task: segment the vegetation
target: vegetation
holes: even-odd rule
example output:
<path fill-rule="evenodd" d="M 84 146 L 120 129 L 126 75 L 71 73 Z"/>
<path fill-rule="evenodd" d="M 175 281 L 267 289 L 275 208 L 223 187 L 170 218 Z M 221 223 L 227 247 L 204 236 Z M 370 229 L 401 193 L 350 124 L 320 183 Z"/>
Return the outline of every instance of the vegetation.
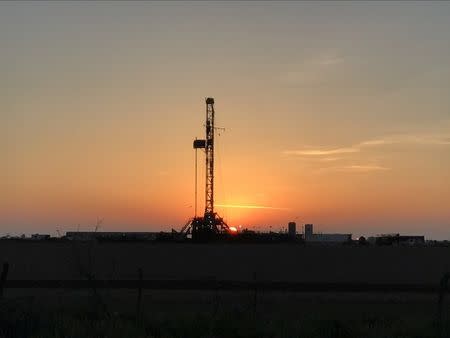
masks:
<path fill-rule="evenodd" d="M 293 295 L 258 295 L 258 303 L 254 303 L 254 294 L 234 295 L 230 294 L 192 293 L 160 293 L 146 294 L 143 300 L 144 311 L 138 314 L 135 305 L 135 294 L 131 291 L 115 291 L 95 298 L 93 294 L 80 293 L 72 294 L 65 293 L 63 297 L 49 295 L 9 297 L 1 301 L 0 312 L 0 337 L 82 337 L 86 338 L 111 337 L 156 337 L 160 338 L 221 337 L 266 337 L 277 338 L 304 337 L 308 338 L 371 337 L 376 338 L 387 337 L 410 338 L 440 337 L 434 314 L 429 311 L 435 303 L 430 299 L 391 298 L 375 302 L 370 296 L 365 299 L 344 297 L 340 299 L 311 296 L 307 298 L 297 298 Z M 109 299 L 104 303 L 98 298 Z M 445 330 L 450 326 L 447 321 Z"/>

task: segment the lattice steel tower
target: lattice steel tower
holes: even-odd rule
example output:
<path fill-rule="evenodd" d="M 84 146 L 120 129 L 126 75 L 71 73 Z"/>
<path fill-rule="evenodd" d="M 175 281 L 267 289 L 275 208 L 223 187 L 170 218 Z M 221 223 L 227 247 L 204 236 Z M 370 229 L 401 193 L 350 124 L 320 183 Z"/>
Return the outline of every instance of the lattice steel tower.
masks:
<path fill-rule="evenodd" d="M 187 222 L 181 231 L 182 236 L 192 234 L 192 239 L 211 239 L 223 234 L 229 233 L 229 227 L 224 221 L 214 210 L 214 136 L 216 128 L 214 124 L 215 115 L 213 98 L 206 98 L 206 108 L 205 139 L 195 139 L 193 143 L 193 147 L 197 152 L 197 149 L 205 149 L 206 168 L 205 187 L 205 209 L 203 218 L 196 215 Z M 195 205 L 197 205 L 197 192 L 195 194 Z M 196 157 L 196 169 L 197 167 L 197 155 Z M 195 180 L 197 183 L 197 171 Z"/>
<path fill-rule="evenodd" d="M 205 221 L 212 225 L 214 224 L 215 215 L 214 212 L 214 135 L 215 131 L 214 126 L 214 98 L 206 98 L 206 123 L 205 127 L 206 131 L 205 145 L 206 163 L 206 173 L 205 200 L 205 211 L 204 215 Z"/>

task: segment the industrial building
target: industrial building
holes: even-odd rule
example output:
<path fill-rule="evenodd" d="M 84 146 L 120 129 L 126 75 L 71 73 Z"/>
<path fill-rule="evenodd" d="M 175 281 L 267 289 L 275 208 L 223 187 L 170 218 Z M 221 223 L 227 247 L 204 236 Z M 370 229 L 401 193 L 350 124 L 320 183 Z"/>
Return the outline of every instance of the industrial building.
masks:
<path fill-rule="evenodd" d="M 49 240 L 51 236 L 48 234 L 32 234 L 31 236 L 31 240 Z"/>
<path fill-rule="evenodd" d="M 157 240 L 160 234 L 159 232 L 95 232 L 97 231 L 80 232 L 67 232 L 65 237 L 69 240 L 74 240 L 85 241 L 92 240 L 117 241 L 148 241 Z"/>
<path fill-rule="evenodd" d="M 304 229 L 304 238 L 305 242 L 320 243 L 348 243 L 352 241 L 352 234 L 341 234 L 337 233 L 329 234 L 323 234 L 321 233 L 315 234 L 313 230 L 313 224 L 305 224 Z"/>
<path fill-rule="evenodd" d="M 379 245 L 407 246 L 416 246 L 425 244 L 425 236 L 415 236 L 401 235 L 397 233 L 395 234 L 382 234 L 375 237 L 369 237 L 368 242 L 372 244 Z"/>

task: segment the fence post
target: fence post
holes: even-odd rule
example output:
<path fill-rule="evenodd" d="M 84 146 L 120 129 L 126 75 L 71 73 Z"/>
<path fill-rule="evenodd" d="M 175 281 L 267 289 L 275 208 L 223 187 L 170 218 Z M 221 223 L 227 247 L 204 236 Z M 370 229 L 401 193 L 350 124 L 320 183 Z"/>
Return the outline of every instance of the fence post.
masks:
<path fill-rule="evenodd" d="M 438 302 L 438 314 L 437 312 L 438 319 L 437 317 L 438 323 L 438 332 L 440 337 L 444 337 L 444 326 L 443 324 L 444 320 L 443 315 L 444 301 L 445 295 L 448 290 L 448 284 L 450 277 L 450 273 L 446 273 L 441 279 L 439 287 Z"/>
<path fill-rule="evenodd" d="M 8 262 L 4 262 L 3 265 L 3 267 L 0 279 L 0 299 L 3 295 L 4 286 L 7 278 L 7 277 L 9 269 L 9 264 Z"/>
<path fill-rule="evenodd" d="M 136 309 L 136 318 L 139 319 L 141 315 L 141 310 L 142 294 L 142 290 L 143 272 L 142 268 L 139 268 L 138 271 L 138 293 Z"/>

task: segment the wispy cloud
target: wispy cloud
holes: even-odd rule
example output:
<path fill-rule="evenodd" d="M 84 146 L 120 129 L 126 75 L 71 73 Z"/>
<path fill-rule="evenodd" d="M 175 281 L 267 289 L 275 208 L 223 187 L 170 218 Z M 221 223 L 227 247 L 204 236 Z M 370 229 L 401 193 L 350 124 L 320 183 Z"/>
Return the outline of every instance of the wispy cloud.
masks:
<path fill-rule="evenodd" d="M 352 165 L 348 166 L 345 166 L 338 168 L 344 171 L 356 171 L 361 172 L 376 171 L 381 171 L 388 170 L 392 169 L 387 167 L 376 165 Z"/>
<path fill-rule="evenodd" d="M 360 147 L 369 146 L 385 145 L 394 144 L 405 144 L 428 145 L 450 145 L 450 135 L 434 134 L 420 134 L 416 135 L 404 134 L 402 135 L 396 135 L 390 136 L 383 138 L 365 141 L 359 144 Z"/>
<path fill-rule="evenodd" d="M 327 172 L 332 171 L 343 172 L 347 172 L 360 173 L 378 171 L 384 171 L 391 170 L 391 168 L 378 165 L 349 165 L 347 166 L 337 166 L 322 168 L 319 169 L 318 172 Z"/>
<path fill-rule="evenodd" d="M 346 147 L 326 149 L 320 148 L 296 150 L 286 150 L 282 153 L 286 155 L 307 156 L 324 156 L 340 154 L 356 153 L 362 151 L 363 148 L 397 144 L 414 145 L 427 145 L 431 146 L 434 145 L 438 146 L 446 145 L 450 145 L 450 135 L 434 134 L 419 134 L 415 135 L 409 134 L 402 134 L 398 135 L 394 135 L 376 139 L 368 140 Z"/>
<path fill-rule="evenodd" d="M 357 148 L 353 147 L 350 147 L 346 148 L 340 148 L 324 150 L 320 149 L 298 150 L 287 150 L 283 152 L 284 154 L 289 155 L 296 155 L 313 156 L 317 156 L 332 155 L 350 153 L 358 152 L 360 150 Z"/>
<path fill-rule="evenodd" d="M 218 207 L 229 208 L 233 208 L 252 209 L 262 209 L 281 210 L 289 210 L 289 208 L 275 207 L 268 206 L 254 205 L 243 205 L 225 204 L 214 204 Z"/>
<path fill-rule="evenodd" d="M 345 147 L 338 147 L 325 149 L 321 147 L 316 148 L 293 150 L 286 150 L 282 152 L 286 156 L 297 156 L 308 160 L 319 161 L 323 163 L 330 162 L 334 162 L 342 160 L 350 160 L 352 154 L 363 152 L 369 148 L 382 147 L 386 147 L 392 145 L 417 146 L 446 146 L 450 145 L 450 134 L 426 133 L 421 134 L 397 134 L 374 139 L 367 140 Z M 363 173 L 365 172 L 386 171 L 392 169 L 378 164 L 374 164 L 374 158 L 371 164 L 357 164 L 323 167 L 317 170 L 320 172 L 330 172 L 328 171 Z"/>
<path fill-rule="evenodd" d="M 336 51 L 324 51 L 304 60 L 300 64 L 290 65 L 289 70 L 281 74 L 281 82 L 289 86 L 302 86 L 306 87 L 322 85 L 327 83 L 335 78 L 337 69 L 339 64 L 344 63 L 344 58 Z"/>
<path fill-rule="evenodd" d="M 330 162 L 337 161 L 342 159 L 342 157 L 327 157 L 323 158 L 318 159 L 323 162 Z"/>

